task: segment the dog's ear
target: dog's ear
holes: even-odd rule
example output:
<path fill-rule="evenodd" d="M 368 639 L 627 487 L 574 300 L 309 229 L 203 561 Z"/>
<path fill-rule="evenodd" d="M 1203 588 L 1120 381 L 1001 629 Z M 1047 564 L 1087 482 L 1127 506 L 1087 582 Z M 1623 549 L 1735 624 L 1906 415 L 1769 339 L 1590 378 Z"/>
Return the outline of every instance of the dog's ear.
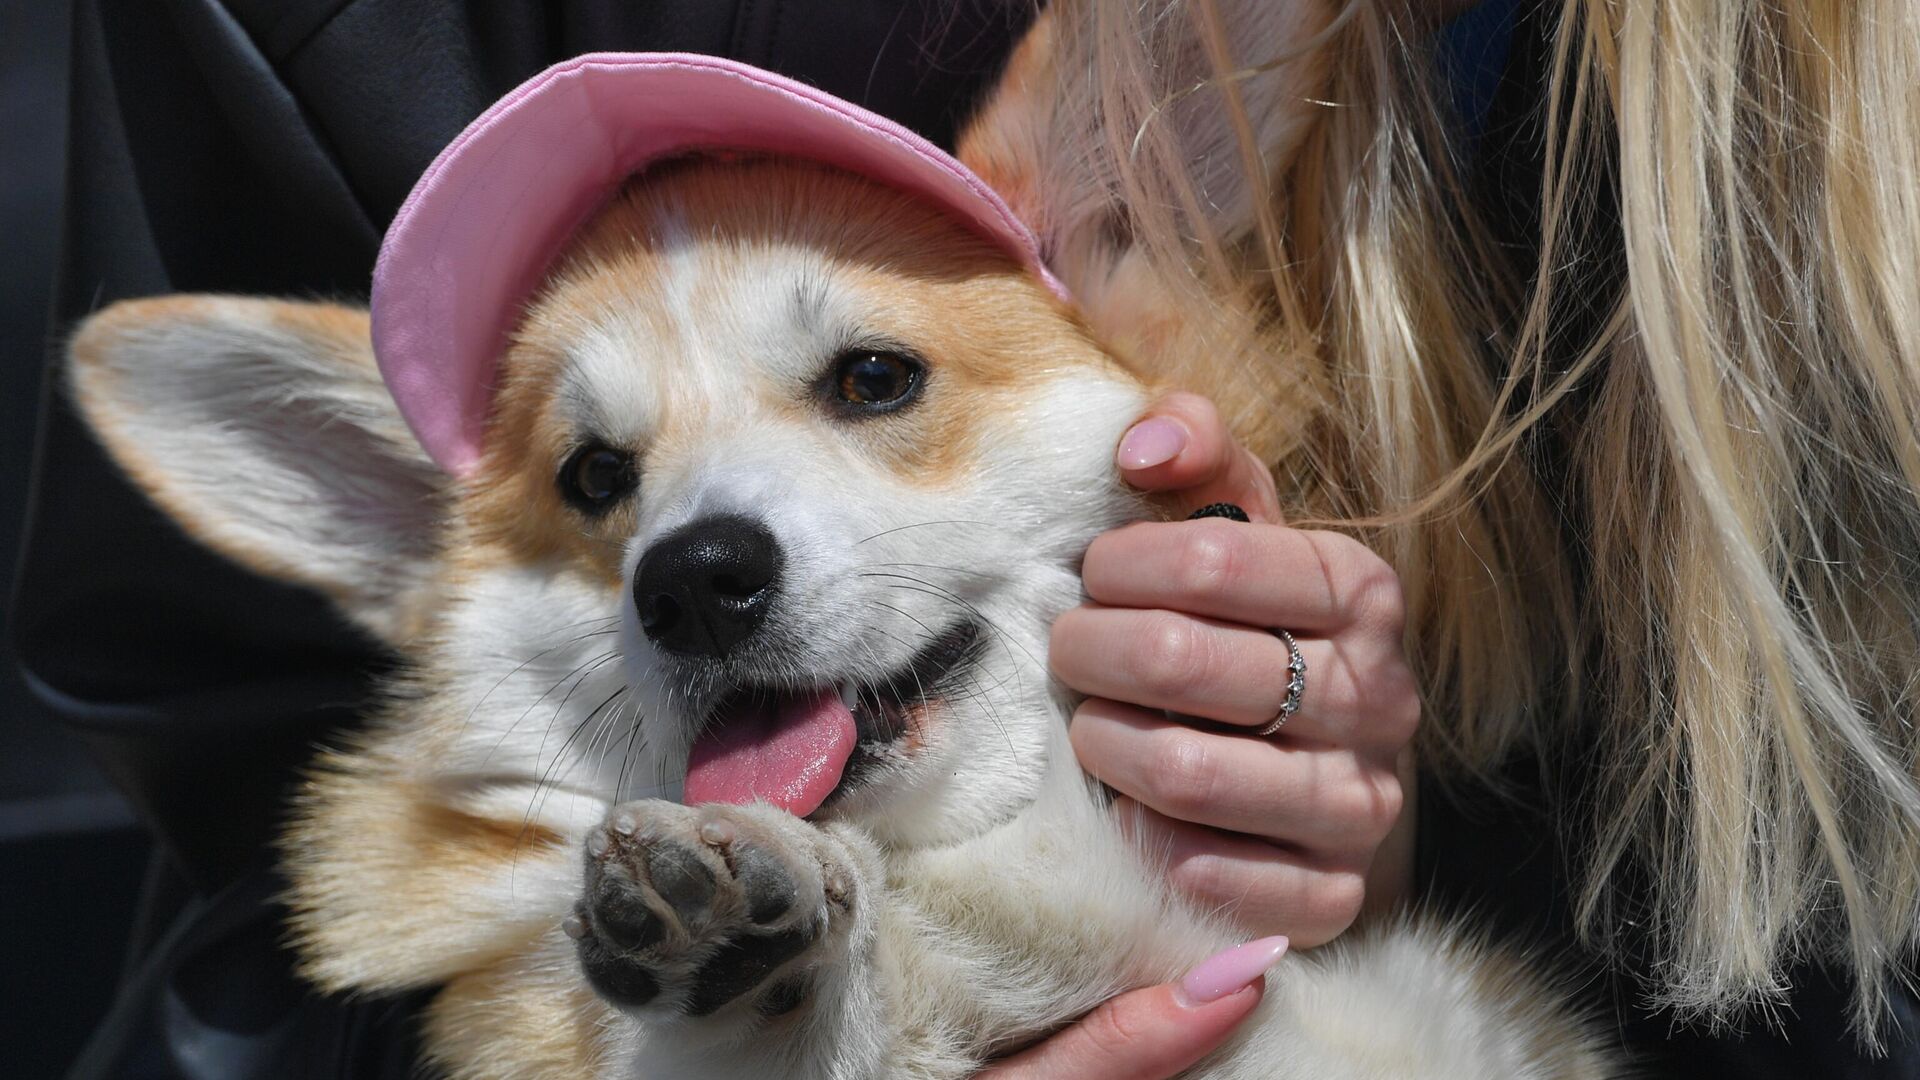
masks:
<path fill-rule="evenodd" d="M 1097 0 L 1060 0 L 1038 18 L 1009 61 L 1008 67 L 959 141 L 958 157 L 994 187 L 1040 238 L 1055 270 L 1082 301 L 1100 285 L 1086 276 L 1088 247 L 1126 243 L 1127 218 L 1141 197 L 1187 202 L 1187 194 L 1170 188 L 1129 189 L 1131 171 L 1160 186 L 1178 171 L 1193 200 L 1181 212 L 1198 213 L 1207 232 L 1227 246 L 1245 243 L 1255 234 L 1276 182 L 1298 151 L 1318 110 L 1327 107 L 1315 101 L 1327 78 L 1327 50 L 1317 40 L 1331 20 L 1322 0 L 1159 0 L 1114 5 Z"/>
<path fill-rule="evenodd" d="M 1097 335 L 1139 374 L 1158 384 L 1201 388 L 1238 406 L 1226 421 L 1246 445 L 1273 461 L 1296 443 L 1321 376 L 1308 364 L 1274 365 L 1269 356 L 1296 346 L 1270 336 L 1273 325 L 1311 325 L 1292 290 L 1278 289 L 1261 268 L 1298 262 L 1279 246 L 1299 223 L 1288 217 L 1291 171 L 1311 163 L 1304 151 L 1324 118 L 1332 13 L 1325 0 L 1058 0 L 1037 20 L 959 143 L 958 157 L 997 190 L 1040 239 L 1045 257 Z M 1259 299 L 1263 277 L 1267 295 L 1280 304 L 1280 323 L 1270 321 L 1271 302 Z"/>
<path fill-rule="evenodd" d="M 122 302 L 89 317 L 70 341 L 69 377 L 80 410 L 113 458 L 154 501 L 198 540 L 259 573 L 319 589 L 362 626 L 388 642 L 403 642 L 415 628 L 417 601 L 431 569 L 447 481 L 414 440 L 378 375 L 365 311 L 344 306 L 216 296 L 181 296 Z"/>

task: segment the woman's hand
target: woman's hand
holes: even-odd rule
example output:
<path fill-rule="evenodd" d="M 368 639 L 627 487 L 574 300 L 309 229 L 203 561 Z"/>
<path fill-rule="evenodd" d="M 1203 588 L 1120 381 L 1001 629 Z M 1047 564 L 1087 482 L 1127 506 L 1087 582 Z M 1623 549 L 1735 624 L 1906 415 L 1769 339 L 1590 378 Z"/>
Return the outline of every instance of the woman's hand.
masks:
<path fill-rule="evenodd" d="M 1189 1067 L 1224 1040 L 1260 1001 L 1264 990 L 1263 975 L 1286 952 L 1287 940 L 1276 937 L 1251 942 L 1225 951 L 1205 961 L 1178 982 L 1136 990 L 1111 999 L 1071 1027 L 1027 1051 L 1004 1060 L 977 1075 L 979 1080 L 1167 1080 Z"/>
<path fill-rule="evenodd" d="M 1286 528 L 1267 469 L 1230 439 L 1209 401 L 1179 393 L 1162 400 L 1124 437 L 1118 457 L 1123 474 L 1135 487 L 1175 495 L 1187 508 L 1228 501 L 1246 509 L 1254 524 L 1215 519 L 1131 525 L 1097 538 L 1087 554 L 1082 575 L 1091 602 L 1062 616 L 1052 629 L 1051 666 L 1065 683 L 1090 696 L 1073 717 L 1071 739 L 1083 767 L 1117 791 L 1119 820 L 1153 851 L 1168 851 L 1170 879 L 1205 908 L 1225 911 L 1253 933 L 1285 933 L 1302 947 L 1326 942 L 1351 925 L 1369 891 L 1399 893 L 1411 871 L 1410 828 L 1381 849 L 1403 812 L 1406 748 L 1419 720 L 1420 704 L 1402 646 L 1403 604 L 1397 576 L 1364 545 L 1338 534 Z M 1286 694 L 1288 649 L 1269 628 L 1290 629 L 1308 666 L 1299 712 L 1271 737 L 1253 734 L 1276 717 Z"/>
<path fill-rule="evenodd" d="M 1419 719 L 1419 701 L 1401 647 L 1403 616 L 1399 581 L 1382 560 L 1345 536 L 1284 528 L 1267 468 L 1231 441 L 1210 402 L 1181 393 L 1162 400 L 1124 438 L 1117 458 L 1125 478 L 1145 491 L 1174 492 L 1188 508 L 1228 501 L 1246 509 L 1254 525 L 1216 519 L 1128 526 L 1096 539 L 1082 571 L 1091 601 L 1055 622 L 1051 666 L 1065 682 L 1090 696 L 1074 716 L 1070 735 L 1083 767 L 1120 792 L 1119 823 L 1169 855 L 1171 879 L 1204 906 L 1227 912 L 1250 930 L 1318 945 L 1350 925 L 1368 893 L 1391 901 L 1411 874 L 1410 814 L 1401 813 L 1411 779 L 1407 746 Z M 1119 995 L 1060 1034 L 979 1074 L 983 1080 L 1163 1080 L 1178 1074 L 1220 1043 L 1259 1004 L 1260 975 L 1284 947 L 1267 938 L 1215 957 L 1179 983 Z M 1300 712 L 1272 737 L 1252 734 L 1273 719 L 1285 697 L 1287 651 L 1269 627 L 1292 630 L 1309 667 Z M 1204 727 L 1167 718 L 1169 712 L 1210 722 Z M 1211 985 L 1210 998 L 1190 992 L 1188 983 Z"/>

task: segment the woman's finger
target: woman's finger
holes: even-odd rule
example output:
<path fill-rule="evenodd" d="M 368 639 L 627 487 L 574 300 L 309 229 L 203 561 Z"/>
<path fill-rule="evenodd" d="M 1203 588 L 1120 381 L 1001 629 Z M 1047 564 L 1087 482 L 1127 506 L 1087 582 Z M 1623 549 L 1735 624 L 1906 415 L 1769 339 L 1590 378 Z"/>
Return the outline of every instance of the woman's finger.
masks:
<path fill-rule="evenodd" d="M 1123 435 L 1115 458 L 1125 481 L 1142 490 L 1176 492 L 1181 503 L 1190 509 L 1216 502 L 1230 502 L 1242 507 L 1255 521 L 1278 522 L 1280 518 L 1277 495 L 1269 469 L 1232 440 L 1212 403 L 1199 395 L 1175 392 L 1152 404 L 1147 414 Z"/>
<path fill-rule="evenodd" d="M 1280 637 L 1267 630 L 1172 612 L 1088 605 L 1065 612 L 1053 625 L 1048 658 L 1054 674 L 1080 693 L 1242 727 L 1259 728 L 1275 720 L 1287 699 L 1290 652 Z M 1284 732 L 1297 743 L 1325 742 L 1390 757 L 1412 736 L 1420 718 L 1420 702 L 1410 671 L 1396 650 L 1343 640 L 1295 639 L 1306 668 L 1306 687 Z"/>
<path fill-rule="evenodd" d="M 1049 651 L 1050 668 L 1064 683 L 1083 693 L 1240 726 L 1258 727 L 1272 720 L 1285 698 L 1289 654 L 1284 642 L 1266 630 L 1166 611 L 1085 606 L 1063 613 L 1054 623 Z M 1332 655 L 1323 641 L 1302 642 L 1302 652 L 1316 678 L 1315 690 L 1341 676 L 1326 669 Z"/>
<path fill-rule="evenodd" d="M 1390 757 L 1377 763 L 1342 748 L 1304 747 L 1276 737 L 1266 738 L 1201 731 L 1152 711 L 1105 699 L 1091 698 L 1074 711 L 1069 740 L 1082 767 L 1105 784 L 1160 813 L 1189 822 L 1257 837 L 1281 838 L 1290 845 L 1322 858 L 1353 859 L 1360 870 L 1397 819 L 1402 806 L 1402 791 Z"/>
<path fill-rule="evenodd" d="M 1404 596 L 1392 568 L 1358 541 L 1335 533 L 1246 524 L 1220 519 L 1134 524 L 1101 535 L 1091 543 L 1081 571 L 1089 596 L 1104 606 L 1169 609 L 1257 626 L 1283 626 L 1297 633 L 1331 634 L 1350 628 L 1368 630 L 1397 649 L 1404 618 Z"/>
<path fill-rule="evenodd" d="M 1363 867 L 1330 866 L 1303 854 L 1254 838 L 1226 833 L 1170 818 L 1122 797 L 1113 808 L 1117 826 L 1131 835 L 1148 858 L 1164 861 L 1168 882 L 1203 909 L 1219 912 L 1246 931 L 1258 934 L 1284 932 L 1301 948 L 1315 947 L 1337 937 L 1355 921 L 1366 898 L 1367 878 Z"/>
<path fill-rule="evenodd" d="M 1285 953 L 1286 938 L 1269 938 L 1229 949 L 1203 962 L 1178 983 L 1143 988 L 1113 998 L 1059 1034 L 978 1074 L 984 1080 L 1169 1080 L 1210 1052 L 1257 1006 L 1263 994 L 1263 974 Z"/>

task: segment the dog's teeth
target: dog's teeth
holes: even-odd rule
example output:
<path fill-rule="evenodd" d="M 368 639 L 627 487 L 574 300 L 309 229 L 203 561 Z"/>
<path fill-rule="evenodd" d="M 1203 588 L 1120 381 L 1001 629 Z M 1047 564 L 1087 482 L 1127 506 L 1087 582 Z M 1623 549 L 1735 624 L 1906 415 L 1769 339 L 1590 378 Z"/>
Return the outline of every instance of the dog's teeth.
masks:
<path fill-rule="evenodd" d="M 850 712 L 856 708 L 858 699 L 858 690 L 852 682 L 846 682 L 840 688 L 840 697 Z"/>

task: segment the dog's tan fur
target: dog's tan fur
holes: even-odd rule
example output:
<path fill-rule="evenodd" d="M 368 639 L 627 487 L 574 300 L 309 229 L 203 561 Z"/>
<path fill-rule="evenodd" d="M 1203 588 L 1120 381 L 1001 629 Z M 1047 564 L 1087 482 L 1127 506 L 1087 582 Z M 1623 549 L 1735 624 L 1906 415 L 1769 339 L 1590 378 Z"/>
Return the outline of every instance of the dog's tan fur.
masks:
<path fill-rule="evenodd" d="M 220 443 L 155 441 L 156 426 L 221 418 L 171 415 L 144 422 L 155 364 L 188 368 L 179 378 L 240 380 L 227 420 L 300 397 L 285 380 L 216 367 L 222 356 L 300 357 L 355 402 L 376 384 L 364 315 L 341 307 L 194 297 L 118 305 L 87 322 L 72 343 L 74 391 L 102 440 L 133 477 L 197 537 L 258 571 L 320 587 L 411 665 L 366 735 L 319 758 L 281 844 L 303 972 L 324 990 L 374 992 L 441 985 L 427 1020 L 428 1052 L 458 1078 L 661 1075 L 966 1076 L 988 1057 L 1039 1038 L 1118 989 L 1171 978 L 1233 936 L 1179 902 L 1117 834 L 1073 767 L 1058 720 L 1067 699 L 1017 654 L 1043 648 L 1046 620 L 1077 595 L 1072 562 L 1095 531 L 1150 511 L 1111 477 L 1110 447 L 1140 406 L 1165 384 L 1218 392 L 1244 384 L 1252 357 L 1216 348 L 1223 322 L 1273 317 L 1236 294 L 1204 314 L 1168 307 L 1118 238 L 1077 235 L 1057 199 L 1063 180 L 1040 167 L 1063 104 L 1045 96 L 1054 33 L 1043 20 L 964 152 L 1051 241 L 1081 306 L 1063 306 L 1001 253 L 911 198 L 817 166 L 784 161 L 676 162 L 646 174 L 583 230 L 527 309 L 502 360 L 483 462 L 469 478 L 442 485 L 387 412 L 293 431 L 239 425 Z M 699 1022 L 603 1002 L 586 984 L 561 921 L 580 893 L 581 845 L 610 811 L 684 765 L 690 729 L 663 674 L 623 616 L 637 553 L 673 521 L 745 491 L 775 512 L 846 512 L 866 541 L 929 524 L 908 510 L 954 504 L 1014 523 L 1005 536 L 894 538 L 873 550 L 1002 572 L 1007 587 L 968 595 L 1002 627 L 1002 649 L 981 662 L 983 703 L 943 699 L 915 713 L 899 781 L 856 792 L 816 824 L 750 809 L 734 817 L 850 880 L 851 900 L 821 910 L 834 929 L 786 970 L 807 978 L 810 996 L 794 1014 L 768 1019 L 753 1012 L 756 991 Z M 1588 1036 L 1515 968 L 1442 935 L 1402 930 L 1283 967 L 1257 1021 L 1197 1073 L 1212 1076 L 1608 1075 Z M 342 541 L 382 558 L 373 577 L 357 559 L 302 560 L 302 505 L 352 519 L 365 483 L 295 491 L 278 532 L 235 523 L 249 511 L 221 495 L 218 461 L 304 438 L 400 475 L 377 491 L 389 500 Z M 925 406 L 859 425 L 827 423 L 772 354 L 851 310 L 865 335 L 907 343 L 931 361 Z M 554 477 L 588 434 L 634 452 L 642 493 L 597 519 L 574 513 L 558 495 Z M 1256 399 L 1238 429 L 1274 458 L 1305 430 L 1323 376 L 1283 357 L 1264 366 L 1290 392 Z M 623 722 L 638 751 L 593 706 L 607 685 L 652 703 Z M 942 616 L 922 600 L 897 633 Z M 1278 124 L 1274 154 L 1298 140 L 1297 124 Z M 613 639 L 618 660 L 594 660 L 596 635 Z M 663 803 L 624 804 L 672 822 Z M 771 474 L 805 499 L 758 485 Z M 566 670 L 536 696 L 527 683 Z"/>

